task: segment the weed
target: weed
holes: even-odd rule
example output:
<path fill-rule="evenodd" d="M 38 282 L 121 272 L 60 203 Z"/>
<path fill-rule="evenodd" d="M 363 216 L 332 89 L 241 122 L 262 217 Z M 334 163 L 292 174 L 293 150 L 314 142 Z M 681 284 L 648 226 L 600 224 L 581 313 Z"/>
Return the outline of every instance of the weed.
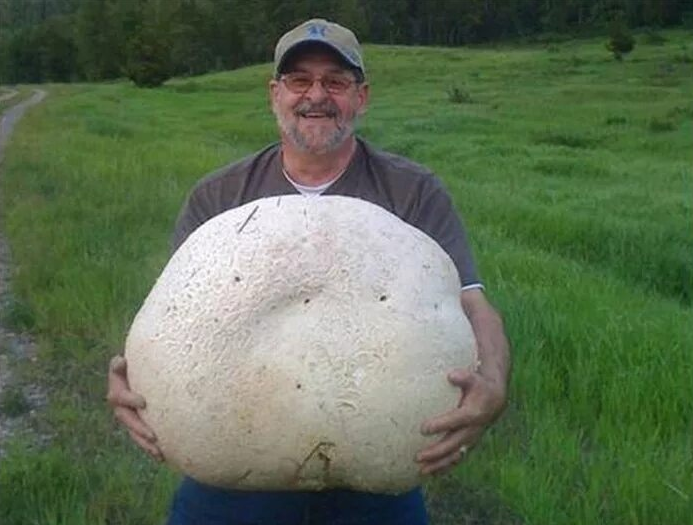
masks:
<path fill-rule="evenodd" d="M 675 123 L 670 120 L 668 120 L 657 118 L 652 118 L 648 124 L 648 129 L 652 132 L 656 133 L 669 132 L 674 131 L 677 127 Z"/>
<path fill-rule="evenodd" d="M 674 63 L 683 64 L 689 64 L 693 63 L 693 55 L 689 52 L 681 52 L 674 55 L 673 60 Z"/>
<path fill-rule="evenodd" d="M 595 138 L 574 133 L 567 131 L 557 131 L 553 132 L 546 132 L 539 135 L 535 138 L 535 143 L 540 144 L 544 144 L 556 146 L 561 146 L 570 148 L 587 149 L 594 148 L 598 141 Z"/>
<path fill-rule="evenodd" d="M 447 90 L 448 99 L 451 103 L 458 104 L 466 104 L 474 102 L 471 95 L 466 89 L 458 86 L 452 86 Z"/>
<path fill-rule="evenodd" d="M 666 114 L 666 119 L 686 119 L 693 118 L 693 106 L 676 106 L 668 111 Z"/>
<path fill-rule="evenodd" d="M 0 395 L 0 412 L 6 416 L 12 418 L 20 416 L 28 412 L 31 408 L 30 404 L 20 387 L 15 385 L 10 385 L 5 388 Z"/>
<path fill-rule="evenodd" d="M 625 117 L 621 116 L 610 116 L 606 118 L 605 123 L 607 126 L 618 125 L 623 125 L 627 123 L 628 121 Z"/>

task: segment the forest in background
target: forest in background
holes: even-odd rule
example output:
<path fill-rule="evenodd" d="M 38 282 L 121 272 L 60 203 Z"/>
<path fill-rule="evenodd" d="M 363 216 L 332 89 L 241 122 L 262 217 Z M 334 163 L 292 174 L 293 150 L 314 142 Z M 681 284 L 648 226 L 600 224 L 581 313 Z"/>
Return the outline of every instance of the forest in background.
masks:
<path fill-rule="evenodd" d="M 693 26 L 693 3 L 689 0 L 299 0 L 289 2 L 280 0 L 0 0 L 0 84 L 95 81 L 125 77 L 154 79 L 153 86 L 173 76 L 200 74 L 270 60 L 276 40 L 284 31 L 306 19 L 317 16 L 336 21 L 353 29 L 362 42 L 389 44 L 453 46 L 490 42 L 507 39 L 562 39 L 603 31 L 611 21 L 619 17 L 628 28 Z"/>

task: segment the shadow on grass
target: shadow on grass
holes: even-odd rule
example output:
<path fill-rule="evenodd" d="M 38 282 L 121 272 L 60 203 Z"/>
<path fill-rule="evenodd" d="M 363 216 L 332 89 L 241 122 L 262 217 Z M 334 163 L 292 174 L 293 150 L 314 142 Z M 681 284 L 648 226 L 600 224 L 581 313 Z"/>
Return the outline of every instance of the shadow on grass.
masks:
<path fill-rule="evenodd" d="M 430 481 L 425 487 L 425 497 L 431 525 L 523 525 L 524 521 L 501 501 L 497 494 L 485 488 L 466 486 L 451 475 Z"/>

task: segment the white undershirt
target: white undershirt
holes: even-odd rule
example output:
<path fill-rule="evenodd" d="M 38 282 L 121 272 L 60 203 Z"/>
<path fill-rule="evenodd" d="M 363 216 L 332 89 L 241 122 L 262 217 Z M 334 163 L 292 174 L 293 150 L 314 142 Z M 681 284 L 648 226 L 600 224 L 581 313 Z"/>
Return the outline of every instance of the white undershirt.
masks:
<path fill-rule="evenodd" d="M 285 177 L 302 195 L 309 196 L 317 196 L 323 193 L 342 176 L 346 169 L 343 170 L 332 179 L 326 182 L 316 186 L 309 186 L 298 183 L 292 179 L 285 169 L 282 169 L 282 172 Z"/>

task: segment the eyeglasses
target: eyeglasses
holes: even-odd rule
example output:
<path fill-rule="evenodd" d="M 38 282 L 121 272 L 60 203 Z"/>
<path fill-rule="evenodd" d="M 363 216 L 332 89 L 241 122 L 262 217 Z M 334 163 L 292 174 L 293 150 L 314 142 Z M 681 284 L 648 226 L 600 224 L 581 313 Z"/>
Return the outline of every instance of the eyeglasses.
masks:
<path fill-rule="evenodd" d="M 342 73 L 328 73 L 320 77 L 314 77 L 311 73 L 297 72 L 283 74 L 280 78 L 290 91 L 296 94 L 302 94 L 308 91 L 312 87 L 316 80 L 319 82 L 324 90 L 331 94 L 343 94 L 356 82 Z"/>

